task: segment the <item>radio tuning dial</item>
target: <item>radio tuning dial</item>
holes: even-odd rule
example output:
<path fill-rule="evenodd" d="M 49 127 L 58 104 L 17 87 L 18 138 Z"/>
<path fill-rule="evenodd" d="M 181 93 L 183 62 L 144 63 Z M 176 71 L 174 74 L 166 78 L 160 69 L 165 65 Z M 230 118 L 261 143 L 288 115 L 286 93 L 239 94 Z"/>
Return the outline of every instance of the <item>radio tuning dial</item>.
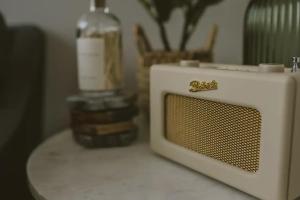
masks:
<path fill-rule="evenodd" d="M 199 67 L 200 63 L 198 60 L 181 60 L 180 62 L 180 66 L 187 67 Z"/>
<path fill-rule="evenodd" d="M 259 72 L 271 73 L 275 72 L 276 73 L 283 73 L 284 71 L 284 65 L 282 64 L 259 64 Z"/>

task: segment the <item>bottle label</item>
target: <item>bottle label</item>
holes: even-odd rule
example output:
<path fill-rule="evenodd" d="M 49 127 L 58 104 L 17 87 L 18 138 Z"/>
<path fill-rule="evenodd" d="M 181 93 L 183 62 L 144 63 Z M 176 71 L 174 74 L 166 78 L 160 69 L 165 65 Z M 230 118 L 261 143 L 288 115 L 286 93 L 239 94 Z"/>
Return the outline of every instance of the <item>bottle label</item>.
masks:
<path fill-rule="evenodd" d="M 103 38 L 78 38 L 77 41 L 77 48 L 78 70 L 79 86 L 80 90 L 90 91 L 105 90 L 105 52 L 105 42 Z"/>

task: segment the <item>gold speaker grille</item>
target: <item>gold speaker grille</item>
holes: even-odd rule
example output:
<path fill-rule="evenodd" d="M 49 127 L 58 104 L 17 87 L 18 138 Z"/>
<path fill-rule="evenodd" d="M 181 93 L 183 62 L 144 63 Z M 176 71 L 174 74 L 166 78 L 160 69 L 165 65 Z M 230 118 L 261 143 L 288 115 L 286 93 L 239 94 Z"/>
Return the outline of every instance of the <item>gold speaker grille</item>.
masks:
<path fill-rule="evenodd" d="M 215 159 L 253 173 L 257 171 L 259 166 L 260 139 L 261 133 L 261 116 L 258 110 L 251 108 L 228 104 L 172 94 L 167 94 L 165 101 L 166 138 L 171 142 L 188 149 Z"/>

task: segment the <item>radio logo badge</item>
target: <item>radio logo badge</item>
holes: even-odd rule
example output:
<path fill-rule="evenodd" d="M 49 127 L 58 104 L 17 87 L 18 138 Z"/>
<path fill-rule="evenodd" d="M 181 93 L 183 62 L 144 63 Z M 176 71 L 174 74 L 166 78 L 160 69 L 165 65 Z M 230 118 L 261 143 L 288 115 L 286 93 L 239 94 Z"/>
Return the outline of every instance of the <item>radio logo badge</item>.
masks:
<path fill-rule="evenodd" d="M 190 87 L 189 91 L 192 92 L 198 92 L 203 91 L 216 90 L 218 89 L 218 85 L 217 81 L 214 80 L 209 82 L 203 81 L 191 81 L 190 83 Z"/>

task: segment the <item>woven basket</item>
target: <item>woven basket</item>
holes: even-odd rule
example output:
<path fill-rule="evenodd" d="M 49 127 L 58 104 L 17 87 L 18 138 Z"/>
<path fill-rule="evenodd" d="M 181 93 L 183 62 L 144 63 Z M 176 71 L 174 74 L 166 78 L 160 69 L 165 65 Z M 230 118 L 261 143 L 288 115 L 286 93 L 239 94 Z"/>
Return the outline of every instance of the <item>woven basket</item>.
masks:
<path fill-rule="evenodd" d="M 158 50 L 153 50 L 149 42 L 143 29 L 140 25 L 135 25 L 134 29 L 134 33 L 137 45 L 139 52 L 138 64 L 139 64 L 137 76 L 138 83 L 139 101 L 138 99 L 140 109 L 148 114 L 149 112 L 149 91 L 150 81 L 149 79 L 150 67 L 155 64 L 172 63 L 176 63 L 182 60 L 198 60 L 202 62 L 213 62 L 213 49 L 218 31 L 217 25 L 214 25 L 212 30 L 204 47 L 200 49 L 193 50 L 187 51 L 172 51 L 170 52 Z"/>

